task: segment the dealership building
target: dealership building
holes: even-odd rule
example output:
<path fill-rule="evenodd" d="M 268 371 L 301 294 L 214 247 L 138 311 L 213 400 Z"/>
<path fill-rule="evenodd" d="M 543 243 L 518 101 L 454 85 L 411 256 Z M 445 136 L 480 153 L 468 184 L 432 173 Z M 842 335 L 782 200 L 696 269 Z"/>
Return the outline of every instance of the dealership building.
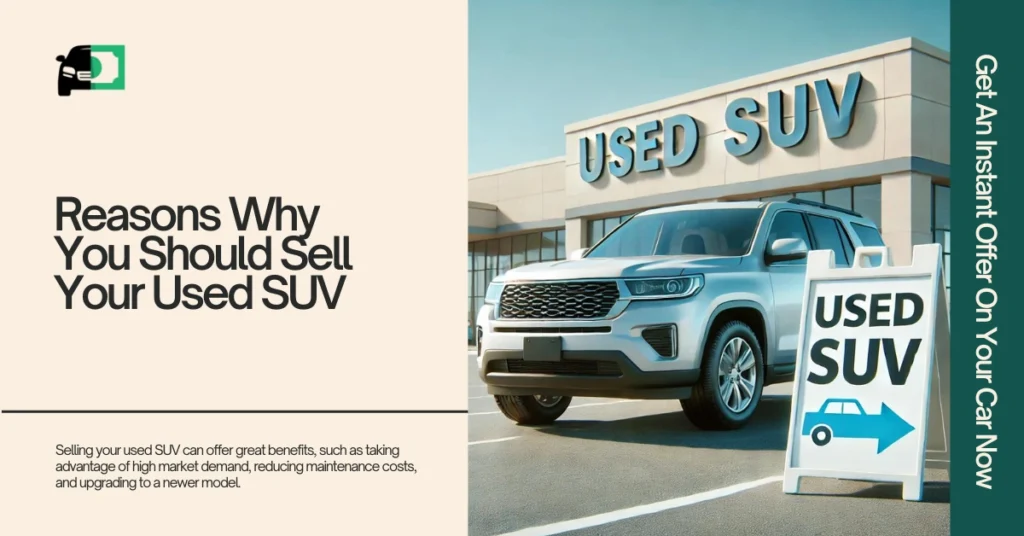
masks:
<path fill-rule="evenodd" d="M 707 201 L 808 199 L 858 212 L 876 222 L 896 264 L 910 263 L 913 245 L 937 242 L 943 246 L 944 271 L 949 271 L 949 152 L 950 114 L 949 53 L 914 39 L 902 39 L 754 76 L 571 124 L 565 127 L 565 156 L 472 175 L 468 185 L 468 315 L 471 323 L 483 302 L 488 282 L 505 271 L 526 264 L 565 259 L 573 250 L 590 247 L 628 216 L 650 208 Z"/>

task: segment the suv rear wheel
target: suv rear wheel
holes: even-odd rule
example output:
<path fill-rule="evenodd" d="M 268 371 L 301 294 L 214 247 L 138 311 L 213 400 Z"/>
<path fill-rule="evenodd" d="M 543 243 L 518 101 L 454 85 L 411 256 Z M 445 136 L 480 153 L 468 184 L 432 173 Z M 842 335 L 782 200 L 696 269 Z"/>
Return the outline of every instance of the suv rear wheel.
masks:
<path fill-rule="evenodd" d="M 527 425 L 537 425 L 550 424 L 560 417 L 567 409 L 571 402 L 572 397 L 564 396 L 548 396 L 544 395 L 520 396 L 496 395 L 495 400 L 502 413 L 508 418 L 520 424 Z"/>
<path fill-rule="evenodd" d="M 730 321 L 716 331 L 705 350 L 700 381 L 694 388 L 691 399 L 682 401 L 684 412 L 689 420 L 697 427 L 708 430 L 732 430 L 740 428 L 747 424 L 757 407 L 761 397 L 764 379 L 764 364 L 762 351 L 754 331 L 746 324 L 740 321 Z"/>

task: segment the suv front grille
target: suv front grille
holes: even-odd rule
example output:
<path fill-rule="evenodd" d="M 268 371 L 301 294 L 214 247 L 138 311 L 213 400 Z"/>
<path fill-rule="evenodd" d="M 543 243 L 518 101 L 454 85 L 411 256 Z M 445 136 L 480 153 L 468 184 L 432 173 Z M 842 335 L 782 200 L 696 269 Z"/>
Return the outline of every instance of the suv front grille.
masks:
<path fill-rule="evenodd" d="M 516 284 L 506 285 L 500 300 L 500 317 L 512 319 L 593 319 L 606 317 L 620 296 L 617 284 L 613 281 L 587 282 L 573 282 Z"/>
<path fill-rule="evenodd" d="M 500 360 L 492 361 L 488 367 L 488 372 L 520 374 L 543 374 L 573 376 L 585 376 L 618 377 L 622 375 L 621 369 L 617 363 L 612 361 L 590 360 L 565 360 L 557 362 L 538 362 L 515 359 L 513 360 Z"/>

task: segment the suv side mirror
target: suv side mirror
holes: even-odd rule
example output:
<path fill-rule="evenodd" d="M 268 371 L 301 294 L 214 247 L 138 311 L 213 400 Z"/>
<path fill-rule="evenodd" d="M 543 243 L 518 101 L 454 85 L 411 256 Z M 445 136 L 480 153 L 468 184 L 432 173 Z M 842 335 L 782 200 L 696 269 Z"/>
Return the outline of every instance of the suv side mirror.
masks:
<path fill-rule="evenodd" d="M 794 238 L 777 239 L 770 245 L 766 256 L 769 263 L 781 262 L 806 258 L 808 251 L 807 245 L 802 239 Z"/>
<path fill-rule="evenodd" d="M 584 248 L 582 249 L 578 249 L 573 251 L 569 256 L 568 260 L 578 260 L 582 259 L 587 252 L 589 248 Z"/>
<path fill-rule="evenodd" d="M 56 61 L 58 62 L 62 62 L 66 59 L 64 55 L 59 55 L 56 57 Z"/>

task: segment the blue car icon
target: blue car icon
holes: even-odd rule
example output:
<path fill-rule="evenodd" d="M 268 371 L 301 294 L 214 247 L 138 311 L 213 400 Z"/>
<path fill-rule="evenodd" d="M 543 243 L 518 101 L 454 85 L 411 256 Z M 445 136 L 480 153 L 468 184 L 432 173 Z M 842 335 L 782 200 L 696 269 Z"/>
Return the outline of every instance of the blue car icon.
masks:
<path fill-rule="evenodd" d="M 824 446 L 830 443 L 833 438 L 877 439 L 877 454 L 916 429 L 885 404 L 881 403 L 881 412 L 876 415 L 867 413 L 859 401 L 855 399 L 832 398 L 825 401 L 819 410 L 805 413 L 802 428 L 802 435 L 811 437 L 812 442 L 818 446 Z"/>

